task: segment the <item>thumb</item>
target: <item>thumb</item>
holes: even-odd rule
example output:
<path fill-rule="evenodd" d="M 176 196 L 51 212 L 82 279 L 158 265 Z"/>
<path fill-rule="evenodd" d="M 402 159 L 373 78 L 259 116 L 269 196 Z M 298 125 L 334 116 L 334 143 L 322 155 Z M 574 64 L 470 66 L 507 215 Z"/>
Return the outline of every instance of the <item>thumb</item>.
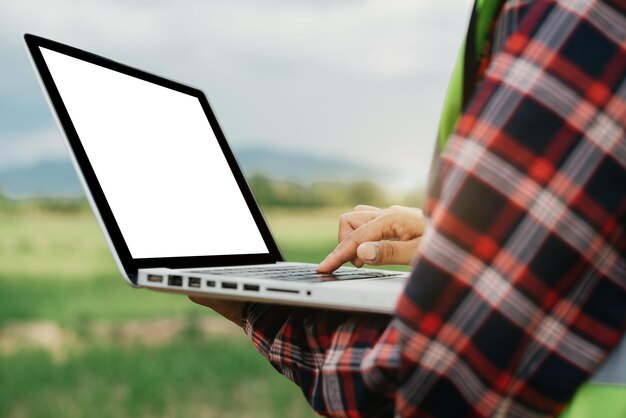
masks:
<path fill-rule="evenodd" d="M 357 249 L 357 257 L 368 265 L 381 265 L 392 264 L 409 265 L 415 256 L 419 245 L 420 237 L 409 241 L 391 240 L 383 240 L 375 242 L 368 242 L 360 244 Z"/>

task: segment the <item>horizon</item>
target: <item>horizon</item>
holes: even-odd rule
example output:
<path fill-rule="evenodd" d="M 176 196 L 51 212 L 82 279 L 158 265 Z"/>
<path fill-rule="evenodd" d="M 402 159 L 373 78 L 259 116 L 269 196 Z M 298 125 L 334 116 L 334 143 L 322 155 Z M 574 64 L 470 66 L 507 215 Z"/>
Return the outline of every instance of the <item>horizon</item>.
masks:
<path fill-rule="evenodd" d="M 299 153 L 295 151 L 283 151 L 261 146 L 245 147 L 232 149 L 248 182 L 256 176 L 261 176 L 276 184 L 289 183 L 303 187 L 315 185 L 343 185 L 347 186 L 365 182 L 382 189 L 390 196 L 402 196 L 420 189 L 420 185 L 403 183 L 404 179 L 397 177 L 396 173 L 376 168 L 372 169 L 366 165 L 347 161 L 335 156 L 328 157 L 321 154 Z M 57 157 L 8 168 L 0 169 L 0 193 L 13 200 L 44 198 L 81 198 L 85 194 L 72 163 L 69 159 Z M 43 185 L 43 179 L 47 179 L 47 184 Z"/>
<path fill-rule="evenodd" d="M 104 4 L 86 3 L 77 8 L 70 0 L 51 0 L 48 14 L 31 13 L 33 1 L 8 0 L 0 6 L 0 53 L 6 66 L 0 87 L 0 171 L 53 159 L 70 160 L 21 45 L 23 32 L 36 33 L 200 88 L 206 93 L 232 147 L 236 149 L 262 147 L 282 152 L 341 159 L 355 164 L 394 171 L 408 188 L 425 184 L 436 134 L 437 121 L 452 66 L 462 40 L 471 2 L 432 1 L 416 2 L 402 0 L 390 6 L 381 0 L 354 0 L 281 2 L 277 0 L 263 2 L 215 0 L 207 3 L 196 0 L 183 9 L 166 2 L 149 5 L 128 4 L 119 0 Z"/>

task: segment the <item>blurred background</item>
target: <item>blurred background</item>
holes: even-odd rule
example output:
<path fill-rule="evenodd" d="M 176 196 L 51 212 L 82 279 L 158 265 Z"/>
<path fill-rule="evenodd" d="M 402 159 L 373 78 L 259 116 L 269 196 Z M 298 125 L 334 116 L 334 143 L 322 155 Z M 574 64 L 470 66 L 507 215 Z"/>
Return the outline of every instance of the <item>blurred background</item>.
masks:
<path fill-rule="evenodd" d="M 183 297 L 131 289 L 123 283 L 83 195 L 66 150 L 22 46 L 22 33 L 29 32 L 76 46 L 204 90 L 288 260 L 318 262 L 336 245 L 337 217 L 356 204 L 420 206 L 443 98 L 471 6 L 470 0 L 195 0 L 185 1 L 0 0 L 0 314 L 0 417 L 164 417 L 193 416 L 216 417 L 313 417 L 298 388 L 279 375 L 253 349 L 240 330 Z"/>

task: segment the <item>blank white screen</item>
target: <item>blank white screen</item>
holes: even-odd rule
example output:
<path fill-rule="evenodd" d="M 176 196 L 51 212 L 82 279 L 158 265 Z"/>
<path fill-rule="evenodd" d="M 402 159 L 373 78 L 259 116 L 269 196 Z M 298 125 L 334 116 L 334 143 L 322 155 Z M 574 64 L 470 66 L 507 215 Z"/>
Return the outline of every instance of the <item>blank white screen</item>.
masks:
<path fill-rule="evenodd" d="M 224 156 L 198 98 L 46 49 L 40 49 L 133 258 L 144 258 L 268 253 L 268 250 Z"/>

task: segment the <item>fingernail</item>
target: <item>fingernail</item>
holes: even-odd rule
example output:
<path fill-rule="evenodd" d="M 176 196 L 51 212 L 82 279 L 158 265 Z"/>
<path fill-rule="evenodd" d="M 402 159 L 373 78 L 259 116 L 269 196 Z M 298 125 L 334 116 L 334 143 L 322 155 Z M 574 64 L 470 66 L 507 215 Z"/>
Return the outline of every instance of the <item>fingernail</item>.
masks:
<path fill-rule="evenodd" d="M 378 256 L 378 246 L 374 244 L 362 244 L 359 249 L 359 256 L 362 260 L 367 261 L 374 261 Z"/>

